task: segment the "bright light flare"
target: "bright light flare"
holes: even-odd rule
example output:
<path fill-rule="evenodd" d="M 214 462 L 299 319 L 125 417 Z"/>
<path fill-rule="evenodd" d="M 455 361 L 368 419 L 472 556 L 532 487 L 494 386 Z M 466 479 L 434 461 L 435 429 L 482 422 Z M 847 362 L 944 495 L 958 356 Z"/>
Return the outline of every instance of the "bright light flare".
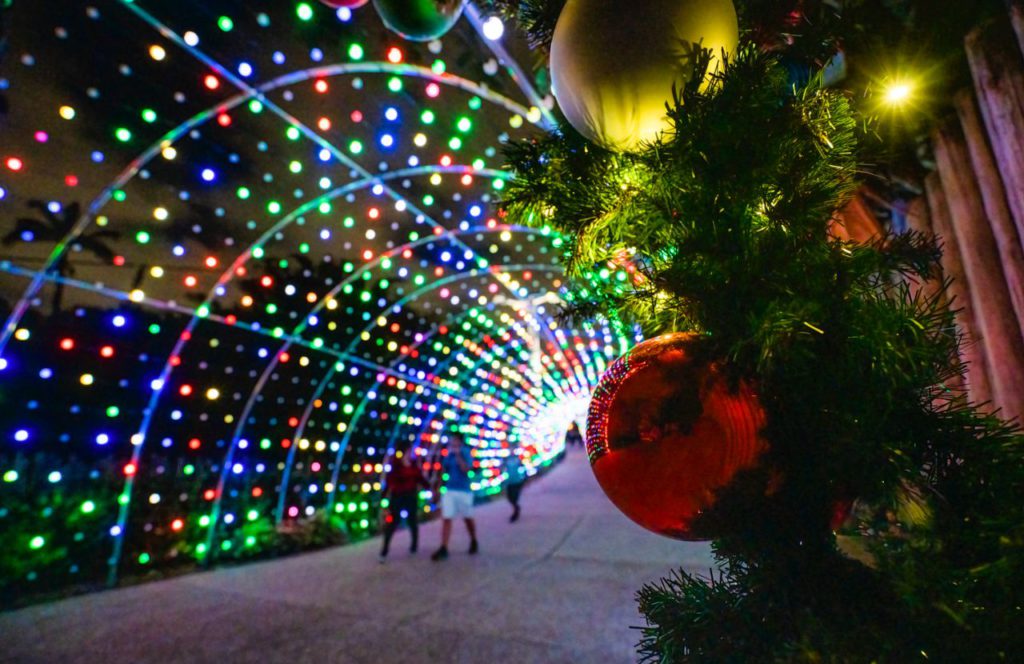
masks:
<path fill-rule="evenodd" d="M 884 97 L 885 103 L 891 106 L 901 106 L 908 102 L 911 98 L 915 89 L 911 83 L 904 81 L 896 81 L 887 85 L 884 91 Z"/>

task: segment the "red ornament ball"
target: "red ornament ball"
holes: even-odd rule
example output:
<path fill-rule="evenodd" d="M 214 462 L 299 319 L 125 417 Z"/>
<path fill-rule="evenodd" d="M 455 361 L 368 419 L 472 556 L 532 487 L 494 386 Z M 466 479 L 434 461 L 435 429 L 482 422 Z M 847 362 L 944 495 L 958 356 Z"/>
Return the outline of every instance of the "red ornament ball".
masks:
<path fill-rule="evenodd" d="M 645 528 L 659 534 L 683 540 L 708 539 L 692 531 L 692 521 L 715 501 L 715 491 L 727 485 L 738 471 L 753 466 L 766 445 L 759 433 L 766 417 L 754 390 L 743 382 L 733 391 L 715 364 L 694 358 L 695 334 L 672 333 L 643 342 L 616 361 L 602 377 L 592 397 L 587 419 L 587 451 L 596 479 L 608 498 L 628 517 Z"/>
<path fill-rule="evenodd" d="M 370 0 L 321 0 L 322 3 L 327 6 L 335 9 L 344 8 L 354 9 L 362 6 Z"/>

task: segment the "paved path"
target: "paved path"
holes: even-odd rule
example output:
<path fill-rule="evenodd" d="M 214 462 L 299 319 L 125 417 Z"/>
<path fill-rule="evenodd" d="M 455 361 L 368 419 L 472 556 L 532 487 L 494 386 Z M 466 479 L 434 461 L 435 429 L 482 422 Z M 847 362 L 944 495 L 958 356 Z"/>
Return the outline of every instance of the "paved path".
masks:
<path fill-rule="evenodd" d="M 482 553 L 472 558 L 465 553 L 469 541 L 461 524 L 456 524 L 449 560 L 433 564 L 428 557 L 439 541 L 439 524 L 422 527 L 420 554 L 409 555 L 407 532 L 397 533 L 387 565 L 377 563 L 378 539 L 318 552 L 180 577 L 0 614 L 0 662 L 215 662 L 219 663 L 334 662 L 372 663 L 425 662 L 537 663 L 546 662 L 631 662 L 641 620 L 632 595 L 643 582 L 660 577 L 675 565 L 706 571 L 712 562 L 708 546 L 675 542 L 647 533 L 621 516 L 601 493 L 580 450 L 573 450 L 564 464 L 523 491 L 523 516 L 517 524 L 508 524 L 509 505 L 498 500 L 477 510 Z"/>

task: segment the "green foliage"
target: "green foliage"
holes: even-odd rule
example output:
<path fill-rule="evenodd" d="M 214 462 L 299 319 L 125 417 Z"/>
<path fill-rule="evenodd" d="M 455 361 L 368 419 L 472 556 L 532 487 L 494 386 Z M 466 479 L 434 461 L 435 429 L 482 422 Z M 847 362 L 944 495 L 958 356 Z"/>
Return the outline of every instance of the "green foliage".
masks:
<path fill-rule="evenodd" d="M 327 547 L 346 543 L 351 539 L 343 519 L 336 515 L 328 515 L 322 512 L 317 512 L 313 517 L 286 522 L 277 528 L 277 533 L 279 544 L 279 548 L 290 551 L 295 551 Z"/>
<path fill-rule="evenodd" d="M 795 88 L 773 56 L 748 44 L 740 49 L 726 71 L 703 86 L 699 75 L 668 104 L 672 128 L 663 141 L 632 154 L 614 154 L 588 143 L 567 126 L 558 134 L 512 144 L 506 154 L 516 176 L 502 202 L 511 220 L 565 233 L 565 265 L 574 281 L 569 316 L 602 315 L 640 324 L 647 335 L 676 330 L 701 332 L 700 352 L 720 362 L 731 376 L 755 384 L 766 413 L 768 450 L 757 467 L 740 474 L 696 524 L 716 538 L 715 549 L 724 574 L 714 581 L 682 573 L 640 591 L 641 609 L 647 618 L 640 654 L 649 661 L 984 661 L 1010 657 L 1021 645 L 1024 520 L 1024 449 L 1019 431 L 976 409 L 960 390 L 959 337 L 942 292 L 928 297 L 907 284 L 934 276 L 939 255 L 934 239 L 915 234 L 883 237 L 865 246 L 831 236 L 830 221 L 858 185 L 857 122 L 845 96 L 814 81 Z M 836 504 L 854 500 L 886 526 L 864 519 L 860 535 L 868 554 L 855 560 L 839 551 L 830 523 Z"/>
<path fill-rule="evenodd" d="M 682 90 L 671 112 L 675 131 L 667 143 L 636 154 L 615 154 L 590 145 L 568 128 L 560 135 L 509 145 L 508 160 L 518 178 L 508 187 L 503 203 L 511 216 L 534 223 L 545 222 L 571 236 L 567 249 L 568 268 L 579 278 L 588 279 L 588 269 L 628 253 L 644 279 L 641 283 L 614 283 L 585 298 L 598 310 L 611 309 L 635 314 L 649 334 L 706 321 L 702 327 L 736 330 L 733 319 L 748 315 L 749 306 L 767 301 L 761 288 L 769 287 L 782 296 L 796 284 L 811 285 L 800 277 L 806 265 L 770 260 L 781 252 L 805 251 L 806 238 L 826 238 L 823 222 L 852 188 L 855 163 L 852 146 L 855 125 L 842 95 L 810 87 L 793 97 L 785 74 L 772 58 L 747 47 L 735 60 L 727 77 L 716 77 L 707 90 L 693 84 Z M 831 270 L 827 253 L 813 258 L 822 270 Z M 725 285 L 718 277 L 727 272 L 733 282 Z M 591 313 L 586 301 L 578 303 L 583 314 Z M 715 297 L 722 288 L 729 289 L 729 298 Z"/>

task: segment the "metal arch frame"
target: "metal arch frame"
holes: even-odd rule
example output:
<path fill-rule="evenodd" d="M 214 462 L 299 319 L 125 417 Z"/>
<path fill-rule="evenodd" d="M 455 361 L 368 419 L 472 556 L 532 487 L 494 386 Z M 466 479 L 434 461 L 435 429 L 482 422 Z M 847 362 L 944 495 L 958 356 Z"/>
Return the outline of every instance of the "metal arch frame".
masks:
<path fill-rule="evenodd" d="M 228 322 L 225 317 L 212 314 L 201 319 L 216 323 L 223 326 L 276 340 L 285 339 L 296 345 L 311 351 L 330 355 L 340 360 L 345 360 L 383 373 L 395 373 L 387 368 L 354 354 L 346 354 L 340 351 L 315 345 L 298 336 L 288 335 L 279 336 L 265 329 L 235 322 Z M 114 289 L 100 287 L 78 280 L 49 275 L 47 281 L 59 282 L 76 289 L 85 290 L 111 299 L 133 303 L 141 306 L 184 315 L 191 314 L 195 311 L 172 302 L 148 298 L 140 302 L 131 299 L 130 294 Z M 0 272 L 31 278 L 34 272 L 11 266 L 4 261 L 0 261 Z M 402 378 L 411 382 L 419 382 L 414 378 L 409 378 L 403 375 Z"/>
<path fill-rule="evenodd" d="M 282 353 L 286 352 L 303 331 L 308 328 L 309 318 L 317 314 L 335 295 L 383 260 L 400 254 L 414 247 L 460 235 L 479 234 L 487 234 L 499 232 L 533 232 L 534 229 L 516 226 L 497 226 L 492 228 L 486 227 L 473 227 L 463 230 L 450 230 L 441 235 L 431 235 L 397 246 L 378 256 L 371 262 L 363 265 L 332 288 L 328 293 L 321 297 L 313 308 L 305 314 L 289 335 L 286 342 L 274 353 L 260 377 L 256 382 L 240 414 L 233 436 L 231 444 L 236 445 L 242 436 L 247 419 L 267 379 L 278 365 Z M 341 351 L 347 356 L 352 356 L 351 351 Z"/>
<path fill-rule="evenodd" d="M 471 275 L 467 273 L 460 273 L 456 275 L 452 275 L 441 282 L 432 285 L 420 290 L 426 292 L 434 287 L 455 281 L 458 278 L 467 278 L 471 276 L 476 276 L 483 273 L 482 269 L 475 271 L 476 275 Z M 302 437 L 306 421 L 311 413 L 311 409 L 307 403 L 307 410 L 295 431 L 292 439 L 298 439 Z M 321 394 L 326 384 L 333 378 L 333 374 L 337 371 L 336 365 L 328 371 L 315 392 L 315 395 Z M 351 428 L 348 428 L 339 449 L 339 456 L 344 453 L 346 447 L 351 436 Z M 435 384 L 429 384 L 424 387 L 440 392 L 446 392 L 446 390 Z M 374 324 L 372 323 L 362 330 L 366 333 L 373 328 Z M 418 297 L 418 293 L 412 293 L 408 298 L 414 299 Z M 387 309 L 403 305 L 397 304 L 393 304 L 386 308 Z M 309 403 L 313 403 L 318 396 L 314 396 Z M 336 478 L 332 478 L 332 483 L 336 483 Z M 395 358 L 395 361 L 399 361 L 403 358 Z M 404 299 L 403 304 L 410 300 Z M 408 380 L 406 376 L 402 378 Z M 353 419 L 357 416 L 353 415 Z"/>
<path fill-rule="evenodd" d="M 238 88 L 252 94 L 259 94 L 257 90 L 201 51 L 188 45 L 181 36 L 130 0 L 120 0 L 123 5 L 151 26 L 155 28 L 166 38 L 184 48 L 196 58 L 219 73 Z M 326 150 L 342 163 L 364 177 L 370 177 L 371 173 L 357 162 L 350 158 L 336 146 L 290 113 L 260 94 L 259 97 L 266 108 L 298 130 L 310 140 Z M 432 227 L 444 227 L 389 186 L 384 185 L 383 190 L 392 199 L 406 204 L 407 208 L 418 216 L 422 216 L 426 223 Z M 470 247 L 463 244 L 463 248 L 475 256 L 476 252 Z M 488 263 L 487 259 L 481 258 L 484 263 Z"/>
<path fill-rule="evenodd" d="M 428 427 L 429 429 L 432 422 L 437 421 L 437 417 L 426 420 L 420 427 L 415 435 L 416 440 L 420 439 Z M 392 438 L 393 441 L 397 434 L 397 429 L 400 425 L 400 422 L 396 422 L 395 428 Z M 467 370 L 471 371 L 475 371 L 476 367 L 481 363 L 477 362 L 471 367 L 467 367 Z M 584 388 L 581 385 L 577 384 L 576 386 L 581 392 Z M 590 362 L 589 353 L 586 360 Z M 568 395 L 563 392 L 563 397 Z M 573 382 L 568 380 L 568 376 L 566 376 L 568 382 Z M 588 380 L 588 387 L 590 387 L 590 383 Z M 620 343 L 621 341 L 621 337 L 624 335 L 620 335 Z M 556 390 L 561 392 L 561 389 Z M 408 408 L 407 410 L 403 412 L 408 412 Z"/>
<path fill-rule="evenodd" d="M 294 210 L 268 229 L 229 265 L 208 292 L 202 304 L 194 310 L 192 317 L 180 335 L 165 364 L 158 379 L 161 387 L 155 391 L 146 409 L 137 435 L 141 439 L 133 448 L 131 463 L 138 464 L 151 421 L 173 368 L 172 359 L 178 356 L 191 337 L 191 333 L 202 319 L 197 312 L 213 301 L 217 289 L 230 282 L 239 267 L 245 264 L 255 248 L 262 245 L 277 232 L 291 224 L 296 218 L 325 201 L 389 180 L 418 174 L 442 172 L 473 173 L 506 177 L 506 173 L 498 171 L 468 169 L 462 166 L 452 167 L 429 166 L 402 169 L 352 182 L 308 201 Z M 131 475 L 126 478 L 126 485 L 123 493 L 128 495 L 127 500 L 122 499 L 119 509 L 118 530 L 108 576 L 108 584 L 112 586 L 117 577 L 115 568 L 119 565 L 135 476 Z M 447 237 L 455 244 L 465 246 L 458 238 L 458 231 L 446 229 L 443 233 L 426 236 L 421 240 L 425 243 Z M 337 290 L 333 290 L 330 294 L 324 297 L 304 319 L 318 311 Z M 484 271 L 494 273 L 488 268 L 476 268 L 473 273 Z M 548 266 L 535 265 L 530 269 L 548 269 Z M 364 272 L 369 266 L 363 266 L 359 273 Z M 373 262 L 378 263 L 386 253 Z M 445 228 L 438 223 L 435 228 Z M 513 226 L 501 230 L 513 230 Z"/>
<path fill-rule="evenodd" d="M 293 465 L 295 452 L 293 446 L 289 451 L 289 457 L 286 461 L 286 467 L 282 475 L 278 497 L 278 502 L 275 512 L 275 521 L 280 522 L 283 518 L 290 476 L 290 469 Z M 305 410 L 294 435 L 295 440 L 301 439 L 304 434 L 305 427 L 312 414 L 315 401 L 319 398 L 334 377 L 334 373 L 328 373 L 321 381 Z M 370 400 L 369 395 L 370 390 L 366 391 L 347 423 L 346 433 L 354 429 Z M 430 331 L 409 348 L 413 349 L 421 347 L 436 337 L 439 330 L 435 329 Z M 329 513 L 335 501 L 337 474 L 332 472 L 334 489 L 330 491 L 325 510 Z M 469 316 L 469 310 L 463 310 L 456 315 L 452 314 L 445 320 L 445 326 Z M 335 468 L 340 464 L 344 453 L 339 442 L 339 450 L 342 453 L 337 456 Z M 401 362 L 406 358 L 398 357 L 392 360 L 389 367 Z M 347 449 L 348 439 L 343 437 L 345 448 Z M 426 387 L 425 390 L 437 389 L 435 387 Z"/>
<path fill-rule="evenodd" d="M 295 327 L 285 343 L 275 352 L 255 384 L 239 415 L 237 424 L 233 433 L 231 445 L 237 445 L 241 439 L 248 418 L 266 382 L 279 363 L 282 354 L 288 351 L 299 334 L 306 329 L 309 318 L 321 310 L 321 306 L 347 285 L 353 282 L 369 268 L 365 265 L 347 277 L 319 300 L 316 307 L 303 316 L 302 321 Z M 376 259 L 375 263 L 383 258 L 399 254 L 411 247 L 444 238 L 444 236 L 429 236 L 394 248 Z M 519 230 L 506 227 L 489 228 L 485 227 L 474 227 L 461 231 L 450 231 L 447 235 L 502 232 L 509 230 Z M 311 398 L 310 405 L 318 398 L 323 389 L 318 387 Z M 348 351 L 342 351 L 344 356 L 359 357 Z M 290 465 L 289 460 L 284 471 L 287 476 Z M 281 521 L 279 509 L 276 521 Z M 290 450 L 289 459 L 294 455 Z M 309 409 L 303 417 L 308 417 Z M 301 437 L 301 429 L 296 435 Z M 416 382 L 414 378 L 409 382 Z M 404 381 L 405 376 L 401 376 Z"/>
<path fill-rule="evenodd" d="M 389 440 L 389 446 L 394 444 L 397 438 L 401 425 L 401 416 L 407 414 L 413 404 L 409 404 L 396 421 L 395 425 Z M 545 379 L 551 380 L 554 384 L 550 386 L 555 393 L 562 393 L 562 396 L 566 396 L 559 385 L 550 378 L 550 372 L 544 371 L 540 377 L 542 381 Z M 466 369 L 475 372 L 480 365 L 481 361 L 493 361 L 493 354 L 491 354 L 491 359 L 485 360 L 481 357 L 479 361 L 474 363 L 472 367 Z M 427 425 L 420 428 L 415 437 L 420 438 L 429 424 L 429 420 Z M 521 326 L 518 320 L 511 325 L 511 329 L 519 331 Z M 443 366 L 446 367 L 451 365 L 453 361 L 457 359 L 454 355 L 450 360 L 445 362 Z M 523 334 L 520 330 L 520 337 L 523 338 Z M 522 311 L 520 308 L 515 311 Z"/>
<path fill-rule="evenodd" d="M 222 76 L 246 93 L 246 98 L 255 96 L 261 100 L 267 108 L 296 128 L 309 139 L 327 150 L 342 163 L 366 178 L 374 177 L 364 168 L 346 155 L 339 149 L 296 118 L 269 100 L 258 90 L 235 76 L 218 63 L 199 51 L 188 46 L 181 37 L 135 4 L 125 3 L 126 7 L 152 26 L 159 30 L 163 36 L 183 47 L 205 64 L 220 72 Z M 134 475 L 127 477 L 125 491 L 129 496 L 128 500 L 122 502 L 118 520 L 118 534 L 115 540 L 108 579 L 110 586 L 116 579 L 116 568 L 120 560 L 124 538 L 123 532 L 128 512 L 125 508 L 131 502 L 130 497 L 134 480 Z M 193 317 L 176 344 L 160 377 L 161 384 L 165 385 L 172 369 L 169 359 L 179 353 L 197 321 Z M 418 216 L 422 216 L 430 226 L 444 228 L 416 206 L 410 203 L 402 196 L 386 185 L 384 190 L 392 199 L 405 202 L 408 209 Z M 138 434 L 140 441 L 133 449 L 133 463 L 137 463 L 153 411 L 151 407 L 144 416 L 143 426 Z M 230 269 L 232 272 L 248 258 L 243 254 L 235 258 Z M 230 280 L 222 276 L 213 289 Z M 213 298 L 209 295 L 203 305 L 208 304 Z M 470 247 L 463 245 L 473 255 L 477 255 Z M 158 399 L 162 389 L 154 396 Z M 383 182 L 384 177 L 376 176 Z"/>
<path fill-rule="evenodd" d="M 435 416 L 424 420 L 417 431 L 414 435 L 414 441 L 422 440 L 424 432 L 435 422 L 440 422 L 443 429 L 444 425 L 442 420 Z M 431 446 L 428 458 L 436 458 L 438 450 L 436 443 Z M 392 433 L 392 440 L 396 437 L 399 424 L 397 421 Z M 473 365 L 473 367 L 467 369 L 472 372 L 479 363 Z M 459 418 L 455 421 L 459 422 L 463 421 L 463 418 Z M 563 397 L 567 396 L 563 391 Z"/>
<path fill-rule="evenodd" d="M 407 415 L 415 402 L 410 402 L 399 415 L 396 421 L 388 440 L 387 446 L 390 448 L 395 444 L 401 425 L 401 418 Z M 457 355 L 451 355 L 448 359 L 437 367 L 437 371 L 442 371 L 451 365 L 457 359 Z M 494 361 L 494 353 L 486 353 L 490 358 L 484 361 L 490 362 Z M 517 331 L 517 326 L 510 325 L 505 331 L 512 330 Z M 470 369 L 475 370 L 481 364 L 477 361 Z M 561 390 L 556 385 L 552 389 L 557 392 Z M 477 357 L 483 361 L 483 353 Z M 542 380 L 548 376 L 537 376 Z M 522 332 L 518 335 L 522 338 Z"/>
<path fill-rule="evenodd" d="M 281 354 L 285 352 L 295 343 L 323 352 L 323 348 L 304 343 L 299 335 L 308 328 L 309 318 L 319 313 L 334 296 L 385 258 L 390 258 L 414 247 L 460 235 L 475 233 L 490 233 L 511 231 L 516 232 L 529 232 L 533 229 L 522 227 L 500 226 L 495 228 L 479 227 L 472 227 L 465 230 L 453 230 L 441 235 L 429 235 L 393 248 L 379 256 L 373 261 L 362 266 L 336 285 L 330 291 L 320 298 L 314 307 L 305 314 L 289 335 L 285 336 L 286 342 L 276 351 L 251 392 L 250 397 L 242 411 L 242 418 L 247 417 L 251 409 L 253 399 L 261 390 L 267 376 L 278 365 Z M 241 420 L 234 434 L 236 440 L 241 437 L 244 425 Z M 340 351 L 344 356 L 359 357 L 348 351 Z"/>
<path fill-rule="evenodd" d="M 68 246 L 85 228 L 94 214 L 108 202 L 114 187 L 131 179 L 142 165 L 154 157 L 157 150 L 168 140 L 175 140 L 189 128 L 187 123 L 178 127 L 178 133 L 172 132 L 133 161 L 125 171 L 93 201 L 85 213 L 72 228 L 63 241 L 56 246 L 41 269 L 32 280 L 0 334 L 0 351 L 2 351 L 27 308 L 27 303 L 38 290 L 50 268 L 63 254 Z M 165 37 L 185 47 L 195 56 L 218 71 L 246 93 L 237 98 L 236 104 L 250 97 L 262 98 L 262 94 L 233 75 L 214 61 L 195 49 L 188 48 L 180 37 L 139 7 L 127 0 L 121 0 L 124 6 L 155 28 Z M 275 104 L 263 98 L 264 103 L 274 113 L 298 128 L 309 138 L 331 152 L 334 156 L 354 170 L 369 175 L 359 164 L 350 160 L 338 149 Z M 115 541 L 116 552 L 113 561 L 109 581 L 116 581 L 116 565 L 120 558 L 123 540 L 123 527 L 125 512 L 118 518 L 118 531 Z M 211 117 L 216 110 L 225 108 L 222 103 L 215 109 L 211 109 L 196 117 L 192 126 L 200 124 Z M 134 462 L 145 439 L 145 430 L 138 432 L 133 457 Z M 187 334 L 183 333 L 169 359 L 179 353 Z M 161 375 L 161 387 L 155 396 L 159 398 L 170 372 L 165 370 Z M 134 476 L 129 476 L 125 490 L 130 495 Z M 413 205 L 407 203 L 408 207 L 415 213 L 431 220 Z M 194 328 L 197 320 L 194 316 L 185 330 L 189 333 Z M 148 428 L 148 423 L 153 409 L 149 409 L 145 417 L 144 429 Z M 388 188 L 389 195 L 398 200 L 405 200 Z M 218 285 L 224 285 L 219 279 Z"/>
<path fill-rule="evenodd" d="M 437 168 L 450 169 L 454 167 L 439 167 L 429 166 L 403 169 L 354 181 L 309 200 L 296 208 L 270 227 L 233 260 L 212 286 L 201 304 L 193 310 L 192 315 L 169 354 L 158 379 L 160 388 L 155 390 L 143 412 L 143 418 L 136 436 L 140 439 L 132 448 L 131 463 L 138 465 L 152 419 L 174 367 L 172 360 L 179 355 L 190 339 L 192 332 L 203 318 L 199 312 L 213 301 L 218 289 L 231 281 L 239 268 L 245 264 L 252 255 L 255 248 L 261 246 L 275 234 L 292 223 L 296 219 L 321 203 L 378 184 L 383 181 L 427 173 L 435 174 Z M 108 572 L 108 585 L 113 585 L 116 581 L 123 545 L 125 528 L 129 513 L 135 478 L 135 474 L 127 476 L 123 492 L 118 511 L 117 532 Z M 463 172 L 463 167 L 455 167 L 451 172 Z"/>
<path fill-rule="evenodd" d="M 410 401 L 397 419 L 388 440 L 388 450 L 392 447 L 397 440 L 401 426 L 401 417 L 407 414 L 416 402 Z M 414 435 L 413 443 L 420 440 L 426 430 L 437 418 L 427 418 Z M 488 362 L 493 361 L 493 354 L 487 354 L 491 357 L 487 360 L 481 354 L 471 367 L 466 367 L 467 371 L 475 372 L 482 362 Z M 452 354 L 439 368 L 440 369 L 451 366 L 458 357 Z M 438 444 L 432 444 L 428 453 L 428 459 L 437 457 Z M 522 421 L 529 418 L 530 414 L 524 412 L 522 417 L 518 417 L 516 421 Z M 557 384 L 553 391 L 562 392 Z M 515 326 L 511 329 L 518 329 L 519 326 Z M 550 377 L 545 371 L 545 377 Z M 365 402 L 360 404 L 365 407 Z"/>
<path fill-rule="evenodd" d="M 337 365 L 333 365 L 321 381 L 307 405 L 306 409 L 293 437 L 296 442 L 301 438 L 308 419 L 312 412 L 312 405 L 333 378 L 338 369 Z M 335 465 L 335 471 L 332 475 L 331 483 L 336 485 L 340 460 L 346 449 L 351 435 L 352 428 L 348 428 L 342 442 L 339 447 Z M 297 445 L 292 445 L 286 465 L 290 467 L 296 453 Z M 465 278 L 472 275 L 459 274 L 448 278 L 444 283 L 450 283 L 460 278 Z M 448 392 L 434 384 L 428 384 L 426 389 L 431 389 L 441 392 Z M 212 542 L 215 537 L 210 537 L 207 546 L 208 551 L 213 551 Z M 221 500 L 223 493 L 222 489 L 217 491 L 217 501 Z M 286 482 L 285 478 L 289 473 L 287 469 L 283 472 L 282 483 Z M 528 265 L 520 269 L 536 269 L 536 266 Z M 373 326 L 372 322 L 364 331 L 369 331 Z M 332 491 L 329 501 L 333 502 L 334 495 Z M 231 464 L 230 460 L 225 463 L 224 469 Z M 406 376 L 402 375 L 402 380 L 411 380 Z M 394 362 L 402 361 L 402 358 L 395 358 Z M 459 398 L 457 394 L 451 393 L 453 397 Z M 483 270 L 478 270 L 476 274 L 481 274 Z M 422 289 L 425 293 L 428 288 Z M 354 420 L 358 415 L 353 415 Z M 435 284 L 434 287 L 441 284 Z"/>
<path fill-rule="evenodd" d="M 369 400 L 365 396 L 350 420 L 338 449 L 330 482 L 336 488 L 341 466 L 341 461 L 354 431 L 353 423 L 361 416 Z M 307 421 L 313 409 L 307 403 L 307 408 L 292 439 L 301 438 Z M 317 389 L 317 393 L 321 393 L 333 376 L 333 367 L 321 382 Z M 326 507 L 328 511 L 333 507 L 335 492 L 331 492 Z M 444 392 L 443 388 L 439 389 L 437 385 L 431 385 L 426 389 L 433 389 L 439 392 Z M 445 362 L 445 367 L 451 362 Z"/>
<path fill-rule="evenodd" d="M 438 421 L 438 417 L 432 417 L 434 418 L 427 419 L 419 428 L 416 435 L 416 440 L 421 439 L 423 434 L 434 422 Z M 585 352 L 585 359 L 581 358 L 581 362 L 589 365 L 594 364 L 589 352 Z M 619 338 L 620 348 L 623 343 L 629 341 L 624 333 L 616 333 Z M 588 389 L 592 390 L 595 382 L 591 383 L 588 379 Z M 458 421 L 462 421 L 461 417 Z M 582 387 L 579 388 L 582 392 Z"/>
<path fill-rule="evenodd" d="M 210 523 L 207 539 L 207 561 L 213 556 L 212 546 L 220 518 L 220 508 L 228 473 L 232 465 L 235 451 L 237 447 L 237 441 L 233 441 L 226 453 L 221 469 L 210 516 Z M 491 272 L 490 268 L 477 268 L 466 272 L 454 274 L 431 283 L 416 291 L 387 306 L 384 310 L 397 308 L 399 310 L 409 302 L 415 300 L 421 295 L 443 285 L 479 276 Z M 549 266 L 538 264 L 525 264 L 504 266 L 507 271 L 545 269 Z M 373 320 L 363 331 L 368 332 L 373 329 L 377 321 Z M 353 348 L 356 341 L 361 340 L 359 336 L 354 336 L 348 348 Z M 142 445 L 136 445 L 135 450 L 139 449 Z M 344 445 L 338 451 L 344 452 Z M 333 373 L 334 366 L 328 371 Z"/>
<path fill-rule="evenodd" d="M 526 116 L 530 111 L 506 97 L 461 77 L 451 74 L 436 75 L 428 68 L 412 65 L 398 65 L 382 62 L 346 63 L 307 69 L 280 76 L 256 87 L 244 86 L 244 91 L 198 113 L 165 134 L 142 152 L 93 200 L 66 235 L 56 246 L 37 272 L 39 279 L 34 279 L 13 309 L 0 335 L 0 353 L 2 353 L 27 309 L 29 302 L 45 281 L 43 277 L 63 255 L 67 249 L 88 226 L 92 219 L 110 200 L 115 190 L 124 186 L 165 147 L 176 142 L 188 132 L 218 114 L 235 108 L 247 101 L 257 99 L 266 103 L 265 93 L 284 86 L 304 81 L 317 76 L 332 76 L 365 73 L 389 73 L 427 79 L 437 83 L 471 92 L 512 112 Z M 354 161 L 346 165 L 357 171 L 362 169 Z M 497 171 L 499 177 L 508 177 L 507 173 Z M 344 158 L 340 160 L 344 164 L 349 158 L 339 151 Z M 372 176 L 367 171 L 363 177 Z"/>
<path fill-rule="evenodd" d="M 308 328 L 309 318 L 322 311 L 323 307 L 341 291 L 385 258 L 390 258 L 414 247 L 450 238 L 458 235 L 503 232 L 530 232 L 534 229 L 515 226 L 499 226 L 494 228 L 480 227 L 472 227 L 465 230 L 452 230 L 440 235 L 429 235 L 393 248 L 380 255 L 371 262 L 362 266 L 336 285 L 327 293 L 321 297 L 313 308 L 306 313 L 290 334 L 285 337 L 286 341 L 273 356 L 252 391 L 243 412 L 243 417 L 247 417 L 251 408 L 253 398 L 260 392 L 268 374 L 277 366 L 281 354 L 287 351 L 293 343 L 301 343 L 300 334 Z M 235 439 L 240 438 L 243 429 L 241 425 L 235 429 Z M 346 355 L 352 355 L 346 351 L 341 351 Z M 316 350 L 323 350 L 318 347 L 312 346 Z M 308 343 L 303 345 L 310 347 Z"/>
<path fill-rule="evenodd" d="M 497 40 L 490 40 L 484 34 L 482 17 L 474 3 L 467 3 L 464 12 L 467 19 L 483 41 L 506 67 L 510 76 L 520 89 L 540 111 L 545 122 L 544 128 L 549 131 L 554 131 L 558 126 L 558 122 L 554 115 L 547 107 L 544 100 L 528 81 L 528 77 L 518 63 Z"/>

